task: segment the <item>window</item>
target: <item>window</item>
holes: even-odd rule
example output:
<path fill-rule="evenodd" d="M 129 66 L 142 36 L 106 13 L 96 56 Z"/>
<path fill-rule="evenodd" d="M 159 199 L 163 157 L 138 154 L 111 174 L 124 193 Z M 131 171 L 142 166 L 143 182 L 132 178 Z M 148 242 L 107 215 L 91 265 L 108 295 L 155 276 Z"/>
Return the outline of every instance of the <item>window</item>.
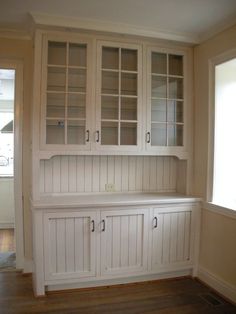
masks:
<path fill-rule="evenodd" d="M 214 204 L 229 208 L 236 210 L 236 186 L 235 182 L 236 178 L 236 58 L 215 66 L 215 117 L 214 140 L 214 156 L 213 179 L 213 194 L 212 201 Z"/>

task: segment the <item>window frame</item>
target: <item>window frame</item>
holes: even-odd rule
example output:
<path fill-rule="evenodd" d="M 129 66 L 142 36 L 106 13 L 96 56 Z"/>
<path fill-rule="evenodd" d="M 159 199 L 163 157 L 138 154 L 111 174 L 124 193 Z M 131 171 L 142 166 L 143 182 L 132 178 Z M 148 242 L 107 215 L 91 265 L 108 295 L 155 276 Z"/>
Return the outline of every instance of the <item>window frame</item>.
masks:
<path fill-rule="evenodd" d="M 208 65 L 209 69 L 209 84 L 208 105 L 209 103 L 208 110 L 208 145 L 207 168 L 207 183 L 206 198 L 206 202 L 204 202 L 205 208 L 231 217 L 236 218 L 236 209 L 228 208 L 228 207 L 216 204 L 213 201 L 213 195 L 214 173 L 214 154 L 215 132 L 215 70 L 216 66 L 229 61 L 236 58 L 236 49 L 233 49 L 226 52 L 216 56 L 210 60 Z"/>

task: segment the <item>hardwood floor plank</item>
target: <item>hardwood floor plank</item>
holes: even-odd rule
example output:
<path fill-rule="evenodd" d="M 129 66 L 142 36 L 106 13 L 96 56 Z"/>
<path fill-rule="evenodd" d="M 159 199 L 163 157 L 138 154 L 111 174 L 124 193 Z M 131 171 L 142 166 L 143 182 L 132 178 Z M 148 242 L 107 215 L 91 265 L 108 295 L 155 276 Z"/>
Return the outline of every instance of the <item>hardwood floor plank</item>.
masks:
<path fill-rule="evenodd" d="M 162 314 L 218 314 L 222 313 L 229 314 L 236 314 L 236 307 L 223 300 L 219 306 L 212 306 L 205 302 L 201 295 L 211 292 L 210 289 L 199 282 L 190 278 L 186 278 L 175 280 L 157 281 L 126 285 L 121 285 L 106 287 L 102 287 L 91 289 L 83 289 L 66 292 L 51 292 L 44 298 L 35 298 L 33 294 L 32 285 L 32 277 L 23 275 L 18 272 L 11 273 L 0 273 L 0 314 L 28 314 L 51 313 L 62 314 L 66 313 L 91 314 L 151 314 L 155 313 Z"/>

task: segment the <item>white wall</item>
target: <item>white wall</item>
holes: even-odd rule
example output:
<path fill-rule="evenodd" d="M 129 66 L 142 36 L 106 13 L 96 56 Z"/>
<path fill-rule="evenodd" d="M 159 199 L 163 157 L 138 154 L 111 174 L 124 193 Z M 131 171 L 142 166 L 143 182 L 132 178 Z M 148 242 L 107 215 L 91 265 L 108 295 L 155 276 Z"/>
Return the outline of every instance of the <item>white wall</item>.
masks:
<path fill-rule="evenodd" d="M 0 228 L 9 227 L 9 225 L 13 225 L 14 223 L 14 192 L 13 188 L 14 184 L 14 179 L 12 178 L 1 178 L 0 181 Z"/>

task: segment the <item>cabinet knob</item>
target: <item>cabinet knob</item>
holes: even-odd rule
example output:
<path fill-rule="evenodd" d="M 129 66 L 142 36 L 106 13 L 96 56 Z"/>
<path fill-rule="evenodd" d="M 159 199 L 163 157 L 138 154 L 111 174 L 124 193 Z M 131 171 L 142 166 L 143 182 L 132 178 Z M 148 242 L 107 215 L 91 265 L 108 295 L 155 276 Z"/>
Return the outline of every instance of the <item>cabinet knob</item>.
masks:
<path fill-rule="evenodd" d="M 97 129 L 96 134 L 96 142 L 98 143 L 100 140 L 100 133 Z"/>
<path fill-rule="evenodd" d="M 89 130 L 86 130 L 86 142 L 89 142 L 90 138 L 90 134 Z"/>
<path fill-rule="evenodd" d="M 105 220 L 103 218 L 102 223 L 102 230 L 104 233 L 105 229 Z"/>
<path fill-rule="evenodd" d="M 95 221 L 93 220 L 91 221 L 92 225 L 92 230 L 90 231 L 94 232 L 95 230 Z"/>
<path fill-rule="evenodd" d="M 149 143 L 150 143 L 151 138 L 150 133 L 151 132 L 147 132 L 146 135 L 146 142 Z"/>
<path fill-rule="evenodd" d="M 158 218 L 156 217 L 154 217 L 154 227 L 152 228 L 157 228 L 158 226 Z"/>

